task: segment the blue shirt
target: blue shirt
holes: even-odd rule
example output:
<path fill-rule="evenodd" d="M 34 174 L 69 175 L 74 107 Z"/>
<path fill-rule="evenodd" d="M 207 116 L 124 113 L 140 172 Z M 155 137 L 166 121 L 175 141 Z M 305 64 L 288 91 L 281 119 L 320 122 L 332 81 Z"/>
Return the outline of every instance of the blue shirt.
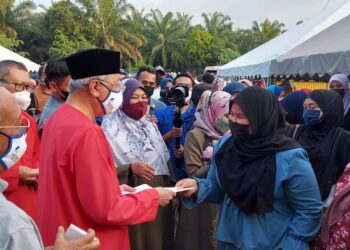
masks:
<path fill-rule="evenodd" d="M 311 166 L 307 158 L 306 152 L 301 148 L 297 148 L 276 153 L 276 173 L 273 212 L 259 215 L 257 214 L 246 215 L 239 209 L 224 191 L 220 183 L 217 172 L 217 167 L 215 161 L 211 161 L 211 166 L 208 175 L 206 179 L 198 179 L 199 189 L 196 197 L 189 199 L 183 199 L 184 205 L 190 209 L 204 201 L 221 204 L 217 227 L 216 237 L 220 244 L 225 249 L 236 250 L 243 249 L 247 250 L 254 249 L 264 250 L 267 249 L 300 250 L 309 249 L 307 241 L 313 238 L 317 234 L 320 227 L 322 214 L 322 204 L 319 190 L 315 176 Z M 230 136 L 223 136 L 214 149 L 214 154 Z"/>
<path fill-rule="evenodd" d="M 162 135 L 168 133 L 173 127 L 173 123 L 175 107 L 176 106 L 172 105 L 164 108 L 160 109 L 155 112 L 155 117 L 156 115 L 158 121 L 157 125 Z M 176 139 L 172 137 L 167 143 L 170 155 L 170 160 L 176 179 L 179 180 L 187 177 L 187 174 L 185 166 L 184 158 L 179 159 L 175 159 L 174 154 Z M 194 106 L 190 106 L 182 115 L 183 124 L 182 127 L 182 134 L 180 140 L 181 145 L 184 145 L 186 133 L 191 130 L 193 125 L 195 110 L 196 110 Z M 178 165 L 176 164 L 176 160 L 177 160 Z"/>
<path fill-rule="evenodd" d="M 154 115 L 157 110 L 163 108 L 167 107 L 167 105 L 161 101 L 157 100 L 158 99 L 151 98 L 150 103 L 150 108 L 149 113 L 150 115 Z"/>
<path fill-rule="evenodd" d="M 43 111 L 40 117 L 39 125 L 39 129 L 43 129 L 44 126 L 46 122 L 52 114 L 54 112 L 65 102 L 58 99 L 51 95 L 48 101 L 44 107 Z"/>

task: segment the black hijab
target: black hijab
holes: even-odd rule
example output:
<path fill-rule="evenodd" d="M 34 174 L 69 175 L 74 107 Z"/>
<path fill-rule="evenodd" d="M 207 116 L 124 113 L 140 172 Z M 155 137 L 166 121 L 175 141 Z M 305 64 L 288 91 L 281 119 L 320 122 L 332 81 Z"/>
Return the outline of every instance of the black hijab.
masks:
<path fill-rule="evenodd" d="M 326 199 L 330 193 L 333 184 L 335 184 L 342 173 L 346 165 L 350 160 L 350 134 L 341 128 L 343 122 L 344 112 L 343 103 L 340 95 L 333 91 L 325 90 L 315 90 L 310 93 L 309 96 L 319 106 L 323 113 L 320 124 L 315 126 L 305 126 L 296 134 L 295 138 L 308 152 L 309 158 L 317 179 L 320 190 L 322 200 Z"/>
<path fill-rule="evenodd" d="M 224 190 L 238 207 L 246 214 L 257 213 L 261 214 L 273 211 L 274 191 L 276 172 L 276 160 L 275 156 L 276 152 L 287 150 L 300 147 L 298 143 L 284 135 L 285 120 L 283 111 L 276 97 L 268 91 L 259 87 L 250 87 L 243 90 L 233 101 L 232 105 L 237 103 L 246 116 L 252 128 L 252 134 L 249 139 L 241 139 L 234 135 L 224 143 L 215 155 L 215 159 L 218 169 L 218 175 Z"/>

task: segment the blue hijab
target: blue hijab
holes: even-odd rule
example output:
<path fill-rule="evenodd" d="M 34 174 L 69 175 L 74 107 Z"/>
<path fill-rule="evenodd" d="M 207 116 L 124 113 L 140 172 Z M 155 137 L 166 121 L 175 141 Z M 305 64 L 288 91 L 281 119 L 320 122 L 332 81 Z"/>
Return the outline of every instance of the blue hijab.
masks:
<path fill-rule="evenodd" d="M 224 91 L 230 94 L 231 95 L 237 92 L 241 92 L 245 87 L 246 86 L 241 83 L 237 82 L 233 82 L 229 84 L 224 87 L 223 90 Z"/>
<path fill-rule="evenodd" d="M 166 77 L 162 79 L 160 83 L 160 87 L 161 91 L 166 89 L 167 82 L 169 81 L 173 83 L 173 78 L 169 77 Z M 166 105 L 170 105 L 170 104 L 167 98 L 163 97 L 160 97 L 159 100 L 160 101 L 166 104 Z"/>
<path fill-rule="evenodd" d="M 304 124 L 303 115 L 303 104 L 307 96 L 304 91 L 295 91 L 285 96 L 285 98 L 280 102 L 286 113 L 286 121 L 291 124 Z"/>
<path fill-rule="evenodd" d="M 284 89 L 283 87 L 275 85 L 272 85 L 268 87 L 267 90 L 274 94 L 277 97 L 279 97 L 282 92 Z"/>
<path fill-rule="evenodd" d="M 167 82 L 169 81 L 173 83 L 173 79 L 170 77 L 166 77 L 162 79 L 160 83 L 160 86 L 161 90 L 165 90 L 166 88 Z"/>

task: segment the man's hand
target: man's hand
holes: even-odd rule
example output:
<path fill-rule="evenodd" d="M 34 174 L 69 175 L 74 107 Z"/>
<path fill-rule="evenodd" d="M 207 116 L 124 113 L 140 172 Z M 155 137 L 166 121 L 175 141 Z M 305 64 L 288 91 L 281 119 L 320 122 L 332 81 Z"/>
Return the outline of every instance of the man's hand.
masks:
<path fill-rule="evenodd" d="M 181 195 L 181 196 L 189 198 L 190 197 L 194 195 L 198 192 L 198 184 L 196 180 L 195 179 L 187 178 L 188 179 L 183 179 L 177 182 L 175 186 L 175 187 L 179 188 L 183 188 L 194 187 L 193 189 L 185 191 L 180 193 Z"/>
<path fill-rule="evenodd" d="M 34 169 L 24 166 L 20 166 L 19 169 L 19 178 L 21 182 L 29 183 L 33 183 L 37 182 L 39 173 L 39 169 L 38 168 Z"/>
<path fill-rule="evenodd" d="M 173 138 L 177 138 L 181 137 L 182 129 L 180 128 L 173 127 L 172 130 L 167 133 L 163 135 L 163 139 L 166 143 L 171 139 Z"/>
<path fill-rule="evenodd" d="M 123 184 L 119 186 L 122 193 L 123 192 L 128 192 L 132 193 L 136 191 L 136 189 L 125 184 Z"/>
<path fill-rule="evenodd" d="M 95 231 L 91 229 L 88 229 L 88 233 L 78 239 L 74 240 L 66 240 L 65 237 L 65 233 L 64 228 L 60 226 L 58 229 L 56 237 L 55 243 L 52 249 L 55 250 L 93 250 L 97 249 L 100 245 L 99 239 L 95 236 Z"/>
<path fill-rule="evenodd" d="M 157 117 L 154 115 L 149 115 L 148 117 L 149 121 L 150 121 L 156 124 L 158 123 Z"/>
<path fill-rule="evenodd" d="M 181 137 L 182 129 L 183 128 L 179 128 L 173 127 L 171 131 L 168 132 L 170 138 L 176 138 Z"/>
<path fill-rule="evenodd" d="M 176 193 L 167 189 L 161 187 L 157 187 L 156 190 L 158 191 L 159 199 L 159 206 L 164 207 L 169 204 L 172 199 L 176 196 Z"/>
<path fill-rule="evenodd" d="M 132 162 L 131 166 L 133 174 L 137 176 L 145 179 L 149 181 L 149 180 L 153 179 L 154 175 L 154 168 L 151 166 L 143 162 L 139 161 L 135 162 Z"/>
<path fill-rule="evenodd" d="M 179 149 L 174 148 L 174 157 L 177 158 L 184 158 L 184 148 L 181 144 Z"/>

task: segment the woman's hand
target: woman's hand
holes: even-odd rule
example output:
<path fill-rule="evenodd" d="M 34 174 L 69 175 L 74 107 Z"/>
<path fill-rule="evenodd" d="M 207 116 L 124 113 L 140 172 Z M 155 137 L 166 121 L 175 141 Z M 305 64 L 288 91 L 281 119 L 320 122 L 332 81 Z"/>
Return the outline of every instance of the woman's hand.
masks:
<path fill-rule="evenodd" d="M 188 179 L 183 179 L 177 182 L 175 186 L 175 187 L 180 188 L 184 188 L 193 187 L 193 189 L 182 192 L 181 193 L 182 196 L 188 198 L 196 194 L 197 194 L 198 190 L 198 184 L 196 180 L 195 179 L 187 178 Z"/>
<path fill-rule="evenodd" d="M 145 179 L 149 181 L 154 178 L 154 168 L 151 166 L 143 162 L 139 161 L 135 162 L 132 162 L 131 166 L 133 174 L 137 176 Z"/>

